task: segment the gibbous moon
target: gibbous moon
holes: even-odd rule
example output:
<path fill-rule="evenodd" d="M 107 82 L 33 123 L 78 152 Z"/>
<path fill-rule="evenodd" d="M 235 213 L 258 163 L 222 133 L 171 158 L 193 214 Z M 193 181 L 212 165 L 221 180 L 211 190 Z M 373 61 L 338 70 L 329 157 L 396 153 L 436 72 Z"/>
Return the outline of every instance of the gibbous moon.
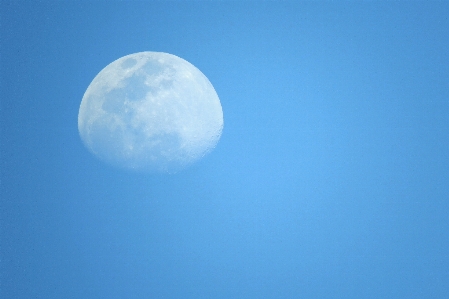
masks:
<path fill-rule="evenodd" d="M 107 65 L 93 80 L 83 96 L 78 115 L 78 128 L 81 139 L 87 148 L 96 156 L 107 163 L 124 168 L 140 171 L 174 173 L 193 163 L 212 150 L 220 139 L 223 126 L 223 113 L 219 98 L 212 85 L 204 74 L 189 62 L 171 54 L 158 52 L 141 52 L 122 57 Z"/>

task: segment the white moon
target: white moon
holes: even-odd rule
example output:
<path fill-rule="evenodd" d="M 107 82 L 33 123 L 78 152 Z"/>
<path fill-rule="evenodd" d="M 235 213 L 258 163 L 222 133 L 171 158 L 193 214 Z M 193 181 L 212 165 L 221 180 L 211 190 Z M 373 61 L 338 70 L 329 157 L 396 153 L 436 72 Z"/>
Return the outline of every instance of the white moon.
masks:
<path fill-rule="evenodd" d="M 122 57 L 106 66 L 93 80 L 86 90 L 80 106 L 78 118 L 78 128 L 81 139 L 87 148 L 100 159 L 113 165 L 134 170 L 154 172 L 176 172 L 198 160 L 213 149 L 220 138 L 223 126 L 223 113 L 219 98 L 212 85 L 203 73 L 190 63 L 174 55 L 158 52 L 141 52 Z"/>

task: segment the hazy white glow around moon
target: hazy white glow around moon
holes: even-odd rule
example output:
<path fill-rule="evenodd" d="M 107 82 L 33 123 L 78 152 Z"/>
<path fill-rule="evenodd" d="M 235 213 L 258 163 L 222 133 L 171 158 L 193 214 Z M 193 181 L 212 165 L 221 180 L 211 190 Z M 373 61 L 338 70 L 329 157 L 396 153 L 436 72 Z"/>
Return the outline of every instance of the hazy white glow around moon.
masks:
<path fill-rule="evenodd" d="M 174 55 L 158 52 L 141 52 L 122 57 L 105 67 L 94 79 L 86 90 L 79 109 L 78 122 L 79 133 L 86 147 L 95 155 L 104 161 L 123 168 L 154 172 L 175 172 L 196 161 L 213 149 L 220 138 L 223 126 L 223 114 L 220 101 L 212 85 L 203 73 L 190 63 Z"/>

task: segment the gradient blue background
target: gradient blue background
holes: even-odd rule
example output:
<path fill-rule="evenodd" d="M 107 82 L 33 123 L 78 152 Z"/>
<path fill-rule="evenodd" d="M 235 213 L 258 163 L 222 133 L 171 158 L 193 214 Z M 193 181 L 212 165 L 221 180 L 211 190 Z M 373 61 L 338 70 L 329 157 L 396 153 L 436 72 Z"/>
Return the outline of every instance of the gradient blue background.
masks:
<path fill-rule="evenodd" d="M 449 2 L 245 2 L 107 2 L 1 1 L 1 95 L 1 225 L 0 298 L 227 298 L 449 298 Z M 176 175 L 141 175 L 115 169 L 97 160 L 84 148 L 77 131 L 77 114 L 82 97 L 91 80 L 103 67 L 122 56 L 141 51 L 161 51 L 180 56 L 195 65 L 211 80 L 221 100 L 225 121 L 223 135 L 215 150 L 195 165 Z"/>

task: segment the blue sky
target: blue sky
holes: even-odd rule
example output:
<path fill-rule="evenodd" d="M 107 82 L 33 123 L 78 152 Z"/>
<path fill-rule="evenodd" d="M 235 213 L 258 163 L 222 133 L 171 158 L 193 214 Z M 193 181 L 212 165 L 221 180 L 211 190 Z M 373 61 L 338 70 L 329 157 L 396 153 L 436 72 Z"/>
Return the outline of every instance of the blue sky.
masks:
<path fill-rule="evenodd" d="M 27 2 L 1 1 L 0 85 L 1 117 L 1 227 L 0 296 L 4 298 L 413 298 L 445 298 L 449 296 L 449 39 L 449 4 L 445 2 L 166 2 L 37 1 Z M 220 98 L 224 115 L 223 135 L 214 152 L 177 175 L 143 175 L 112 168 L 93 157 L 83 146 L 77 131 L 78 108 L 87 86 L 103 67 L 124 55 L 144 51 L 158 51 L 174 54 L 192 63 L 208 77 Z"/>

